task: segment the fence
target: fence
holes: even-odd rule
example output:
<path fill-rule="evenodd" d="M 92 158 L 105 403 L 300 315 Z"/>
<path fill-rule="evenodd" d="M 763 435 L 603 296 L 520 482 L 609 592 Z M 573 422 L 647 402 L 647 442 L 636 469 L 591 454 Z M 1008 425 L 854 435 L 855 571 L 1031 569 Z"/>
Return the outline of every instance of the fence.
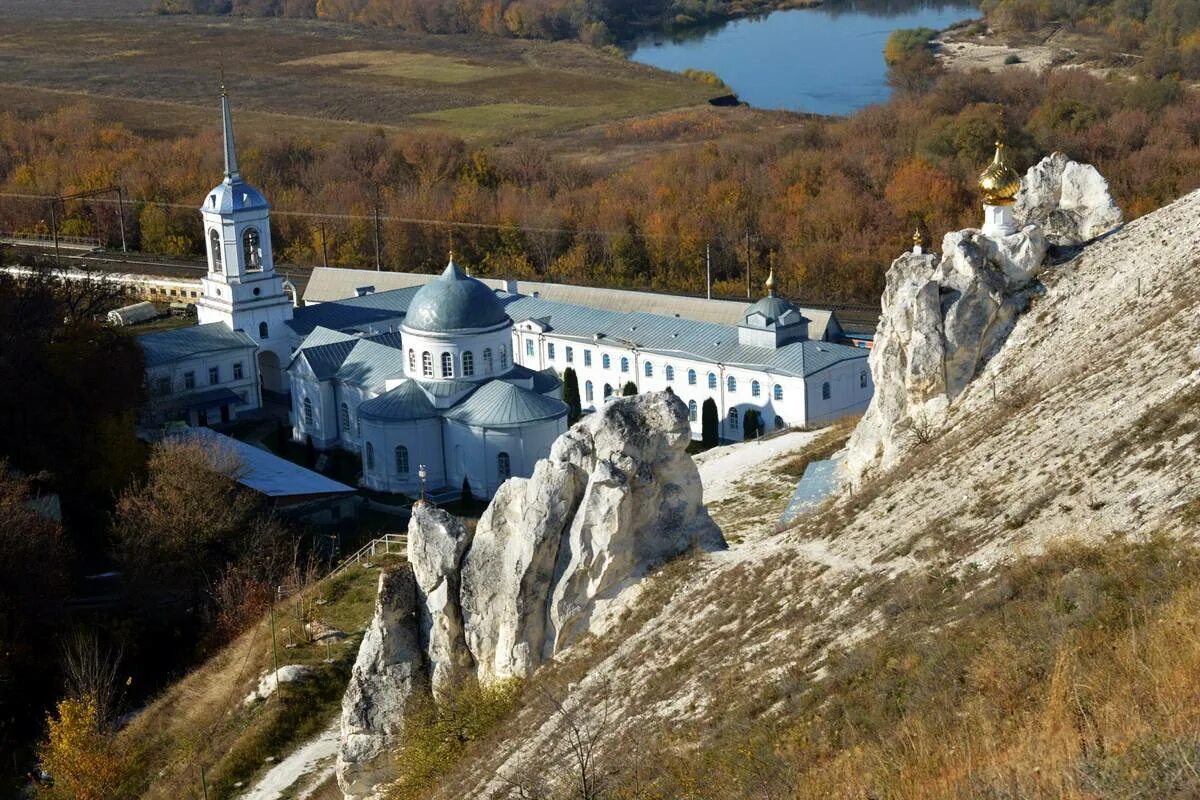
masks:
<path fill-rule="evenodd" d="M 331 572 L 330 577 L 339 575 L 351 566 L 361 564 L 365 561 L 383 555 L 405 554 L 407 550 L 407 536 L 403 534 L 387 534 L 370 542 L 348 557 L 336 568 Z"/>

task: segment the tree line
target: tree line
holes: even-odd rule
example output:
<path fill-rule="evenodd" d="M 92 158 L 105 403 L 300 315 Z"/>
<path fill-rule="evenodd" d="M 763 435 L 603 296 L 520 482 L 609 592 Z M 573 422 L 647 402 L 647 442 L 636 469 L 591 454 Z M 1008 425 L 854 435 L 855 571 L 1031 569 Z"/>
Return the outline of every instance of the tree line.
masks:
<path fill-rule="evenodd" d="M 1022 169 L 1056 149 L 1099 167 L 1130 218 L 1155 208 L 1200 185 L 1200 98 L 1174 78 L 1103 79 L 1077 71 L 942 74 L 936 65 L 902 60 L 893 74 L 898 90 L 892 100 L 840 120 L 732 109 L 687 109 L 607 125 L 603 136 L 613 144 L 645 147 L 644 159 L 622 167 L 588 165 L 533 138 L 505 146 L 473 146 L 447 133 L 362 133 L 325 145 L 286 135 L 263 139 L 242 133 L 242 172 L 271 198 L 277 262 L 359 267 L 374 266 L 374 213 L 379 209 L 383 268 L 428 272 L 440 268 L 451 245 L 476 274 L 693 293 L 704 292 L 706 248 L 711 252 L 715 293 L 744 297 L 746 263 L 751 263 L 755 296 L 772 252 L 783 292 L 802 299 L 876 302 L 887 265 L 909 245 L 914 228 L 926 230 L 935 244 L 946 231 L 980 224 L 975 180 L 998 137 L 1008 141 L 1011 160 Z M 0 114 L 0 193 L 65 195 L 115 184 L 125 188 L 127 238 L 142 251 L 182 256 L 204 253 L 196 206 L 223 171 L 217 130 L 175 138 L 146 137 L 82 104 L 30 119 Z M 115 205 L 82 199 L 58 207 L 59 232 L 120 243 Z M 48 233 L 51 216 L 47 201 L 0 196 L 0 228 Z"/>

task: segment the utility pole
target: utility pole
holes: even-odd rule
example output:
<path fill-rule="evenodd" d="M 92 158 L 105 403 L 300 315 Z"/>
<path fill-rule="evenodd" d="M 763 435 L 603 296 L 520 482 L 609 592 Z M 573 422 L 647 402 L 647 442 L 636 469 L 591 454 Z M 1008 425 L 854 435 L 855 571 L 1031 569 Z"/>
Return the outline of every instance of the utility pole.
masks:
<path fill-rule="evenodd" d="M 751 288 L 751 234 L 747 229 L 745 242 L 746 252 L 746 296 L 747 300 L 752 299 Z"/>
<path fill-rule="evenodd" d="M 374 207 L 374 237 L 375 263 L 376 271 L 381 271 L 380 240 L 380 220 L 378 202 Z"/>
<path fill-rule="evenodd" d="M 279 677 L 279 670 L 275 622 L 275 606 L 279 599 L 281 587 L 277 587 L 270 609 L 270 621 L 272 648 L 274 671 L 274 678 L 276 682 L 275 691 L 278 698 L 282 701 L 282 687 Z"/>
<path fill-rule="evenodd" d="M 122 252 L 127 253 L 127 249 L 123 209 L 123 195 L 122 191 L 119 187 L 115 187 L 118 199 L 118 216 L 121 240 Z"/>
<path fill-rule="evenodd" d="M 54 246 L 56 267 L 61 268 L 59 241 L 57 227 L 57 211 L 56 207 L 59 199 L 55 198 L 51 203 L 51 222 L 52 234 Z"/>
<path fill-rule="evenodd" d="M 708 300 L 712 300 L 712 284 L 711 261 L 711 244 L 706 244 L 706 295 Z"/>
<path fill-rule="evenodd" d="M 328 268 L 326 240 L 326 223 L 321 221 L 320 226 L 321 239 L 322 257 L 323 267 Z"/>
<path fill-rule="evenodd" d="M 199 769 L 201 783 L 203 796 L 203 800 L 208 800 L 208 796 L 207 789 L 204 767 L 201 765 Z"/>

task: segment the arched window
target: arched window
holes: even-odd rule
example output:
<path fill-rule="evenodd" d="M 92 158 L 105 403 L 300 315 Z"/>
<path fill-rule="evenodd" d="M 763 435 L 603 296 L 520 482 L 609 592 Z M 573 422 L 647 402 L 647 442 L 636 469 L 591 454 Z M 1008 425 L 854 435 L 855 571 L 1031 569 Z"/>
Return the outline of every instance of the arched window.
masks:
<path fill-rule="evenodd" d="M 784 428 L 786 423 L 783 417 L 776 415 L 774 422 L 774 427 L 778 430 Z"/>
<path fill-rule="evenodd" d="M 462 354 L 462 375 L 466 377 L 474 375 L 474 357 L 472 351 L 467 351 Z"/>
<path fill-rule="evenodd" d="M 340 406 L 340 416 L 342 428 L 344 432 L 350 432 L 351 428 L 350 412 L 349 409 L 348 404 L 343 402 Z"/>
<path fill-rule="evenodd" d="M 775 384 L 773 390 L 773 397 L 775 401 L 783 401 L 783 387 L 779 384 Z"/>
<path fill-rule="evenodd" d="M 303 415 L 304 421 L 307 426 L 313 426 L 314 420 L 313 406 L 310 398 L 305 397 L 303 400 Z"/>
<path fill-rule="evenodd" d="M 687 375 L 687 379 L 688 385 L 696 385 L 697 381 L 697 372 L 693 369 L 689 369 Z"/>
<path fill-rule="evenodd" d="M 734 376 L 731 375 L 727 377 L 727 388 L 728 392 L 733 393 L 737 392 L 737 382 Z"/>
<path fill-rule="evenodd" d="M 654 371 L 652 362 L 647 361 L 644 365 L 644 374 L 646 378 L 653 377 Z"/>
<path fill-rule="evenodd" d="M 757 380 L 753 380 L 751 384 L 751 391 L 752 397 L 759 397 L 761 394 L 761 385 Z"/>
<path fill-rule="evenodd" d="M 210 231 L 210 248 L 212 256 L 212 263 L 213 271 L 218 274 L 223 272 L 222 253 L 220 235 L 216 229 Z"/>
<path fill-rule="evenodd" d="M 715 373 L 709 372 L 707 376 L 708 388 L 713 389 L 717 389 L 717 377 Z"/>
<path fill-rule="evenodd" d="M 508 358 L 506 345 L 500 345 L 499 350 L 499 362 L 501 370 L 506 370 L 508 367 Z"/>
<path fill-rule="evenodd" d="M 511 466 L 509 454 L 506 452 L 500 452 L 497 457 L 498 476 L 500 480 L 505 480 L 511 476 Z"/>
<path fill-rule="evenodd" d="M 585 398 L 587 402 L 593 402 L 594 398 L 593 387 L 593 383 L 589 380 L 585 382 Z"/>
<path fill-rule="evenodd" d="M 611 385 L 606 383 L 603 389 L 603 397 L 606 399 L 612 396 L 613 392 L 613 389 Z"/>
<path fill-rule="evenodd" d="M 831 398 L 831 387 L 829 382 L 824 382 L 822 385 L 822 399 L 827 400 Z"/>
<path fill-rule="evenodd" d="M 611 369 L 611 357 L 607 354 L 602 354 L 602 369 Z"/>
<path fill-rule="evenodd" d="M 433 364 L 431 355 L 428 351 L 422 352 L 422 377 L 433 377 Z"/>
<path fill-rule="evenodd" d="M 441 363 L 441 377 L 446 378 L 453 377 L 453 356 L 448 352 L 443 352 L 440 359 Z"/>
<path fill-rule="evenodd" d="M 373 470 L 375 466 L 374 455 L 374 449 L 372 443 L 367 442 L 365 446 L 365 465 L 367 470 Z"/>
<path fill-rule="evenodd" d="M 247 270 L 257 271 L 262 269 L 262 255 L 260 234 L 256 228 L 247 228 L 243 233 L 242 237 L 244 262 Z"/>
<path fill-rule="evenodd" d="M 620 371 L 623 373 L 629 373 L 629 362 L 628 358 L 622 356 L 620 363 Z"/>
<path fill-rule="evenodd" d="M 732 430 L 738 430 L 739 424 L 739 415 L 736 407 L 731 407 L 728 414 L 729 428 Z"/>
<path fill-rule="evenodd" d="M 664 370 L 665 374 L 665 378 L 667 382 L 673 382 L 674 378 L 674 369 L 672 365 L 667 365 Z"/>
<path fill-rule="evenodd" d="M 269 335 L 268 323 L 264 321 L 259 324 L 259 336 L 261 340 L 267 339 Z"/>
<path fill-rule="evenodd" d="M 483 362 L 484 374 L 491 374 L 493 371 L 493 357 L 491 348 L 485 348 L 482 355 Z"/>
<path fill-rule="evenodd" d="M 410 373 L 415 373 L 416 369 L 415 350 L 410 348 L 408 352 L 408 368 Z"/>
<path fill-rule="evenodd" d="M 698 406 L 695 400 L 690 400 L 688 404 L 689 414 L 689 420 L 693 422 L 697 421 L 698 410 Z"/>
<path fill-rule="evenodd" d="M 397 472 L 401 474 L 409 474 L 409 456 L 407 448 L 402 445 L 395 447 L 395 462 Z"/>

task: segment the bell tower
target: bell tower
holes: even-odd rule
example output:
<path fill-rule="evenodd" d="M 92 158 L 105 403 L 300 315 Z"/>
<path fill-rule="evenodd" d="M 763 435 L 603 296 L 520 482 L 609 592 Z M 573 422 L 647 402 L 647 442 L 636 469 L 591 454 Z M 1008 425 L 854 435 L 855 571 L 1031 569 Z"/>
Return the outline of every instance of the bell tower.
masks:
<path fill-rule="evenodd" d="M 235 330 L 242 330 L 259 344 L 259 369 L 265 390 L 283 393 L 287 391 L 282 370 L 291 356 L 291 338 L 285 324 L 293 315 L 292 301 L 284 291 L 283 280 L 274 271 L 269 218 L 270 205 L 258 190 L 243 180 L 238 165 L 228 96 L 222 86 L 221 101 L 225 169 L 223 181 L 209 192 L 200 209 L 204 227 L 208 269 L 202 281 L 202 295 L 196 303 L 199 324 L 220 322 Z"/>

